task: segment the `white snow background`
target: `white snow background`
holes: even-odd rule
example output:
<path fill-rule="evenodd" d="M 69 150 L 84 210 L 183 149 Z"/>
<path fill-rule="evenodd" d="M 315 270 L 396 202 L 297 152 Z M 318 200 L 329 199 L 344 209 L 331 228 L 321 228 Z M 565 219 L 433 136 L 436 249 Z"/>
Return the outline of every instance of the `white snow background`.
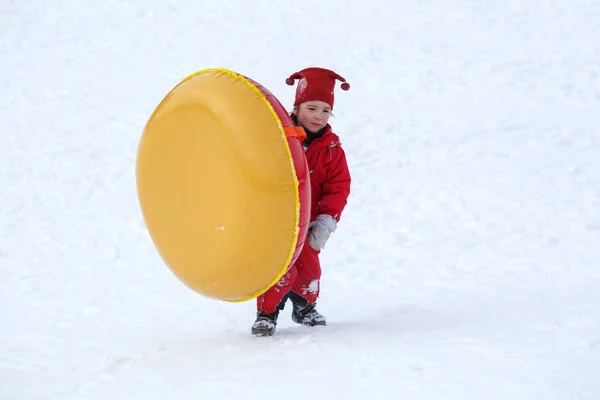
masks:
<path fill-rule="evenodd" d="M 600 2 L 577 0 L 533 0 L 245 1 L 12 1 L 0 5 L 0 400 L 45 399 L 486 399 L 600 400 Z M 288 75 L 309 65 L 333 68 L 352 84 L 348 93 L 337 89 L 333 128 L 342 138 L 354 179 L 349 204 L 322 257 L 324 271 L 319 309 L 328 317 L 328 327 L 312 329 L 292 324 L 287 307 L 274 338 L 253 338 L 249 331 L 255 316 L 255 301 L 233 304 L 206 299 L 183 285 L 161 261 L 148 235 L 139 209 L 135 181 L 136 150 L 144 125 L 159 102 L 183 77 L 202 68 L 225 67 L 248 76 L 270 89 L 286 107 L 291 107 L 295 90 L 284 83 Z"/>

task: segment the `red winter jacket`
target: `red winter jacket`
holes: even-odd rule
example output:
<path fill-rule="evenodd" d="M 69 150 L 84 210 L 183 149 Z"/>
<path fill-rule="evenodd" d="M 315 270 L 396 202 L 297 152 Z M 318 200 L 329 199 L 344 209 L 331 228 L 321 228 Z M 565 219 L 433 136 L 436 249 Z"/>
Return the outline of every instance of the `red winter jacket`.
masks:
<path fill-rule="evenodd" d="M 322 136 L 310 141 L 306 150 L 306 156 L 310 174 L 311 188 L 311 222 L 320 214 L 328 214 L 338 221 L 346 205 L 350 190 L 351 178 L 345 154 L 338 136 L 332 132 L 329 123 L 324 129 Z"/>

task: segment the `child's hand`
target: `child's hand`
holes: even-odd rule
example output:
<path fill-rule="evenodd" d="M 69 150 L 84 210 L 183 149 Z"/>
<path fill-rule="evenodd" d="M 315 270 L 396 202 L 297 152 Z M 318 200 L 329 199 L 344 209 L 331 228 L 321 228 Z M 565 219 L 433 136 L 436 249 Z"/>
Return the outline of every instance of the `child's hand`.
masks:
<path fill-rule="evenodd" d="M 337 224 L 336 220 L 328 214 L 320 214 L 314 221 L 309 224 L 309 228 L 308 243 L 312 249 L 319 251 L 323 249 L 325 245 L 331 234 L 336 230 Z"/>

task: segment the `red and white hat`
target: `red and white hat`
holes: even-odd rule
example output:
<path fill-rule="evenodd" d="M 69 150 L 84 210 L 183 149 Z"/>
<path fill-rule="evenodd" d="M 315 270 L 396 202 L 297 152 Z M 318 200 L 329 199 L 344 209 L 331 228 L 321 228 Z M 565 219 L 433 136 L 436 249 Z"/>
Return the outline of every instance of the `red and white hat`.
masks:
<path fill-rule="evenodd" d="M 334 102 L 334 90 L 336 79 L 342 81 L 341 89 L 347 91 L 350 87 L 343 77 L 330 70 L 316 67 L 310 67 L 294 73 L 286 79 L 286 83 L 291 86 L 294 85 L 295 79 L 299 80 L 296 92 L 294 106 L 307 101 L 322 101 L 330 105 L 333 110 Z"/>

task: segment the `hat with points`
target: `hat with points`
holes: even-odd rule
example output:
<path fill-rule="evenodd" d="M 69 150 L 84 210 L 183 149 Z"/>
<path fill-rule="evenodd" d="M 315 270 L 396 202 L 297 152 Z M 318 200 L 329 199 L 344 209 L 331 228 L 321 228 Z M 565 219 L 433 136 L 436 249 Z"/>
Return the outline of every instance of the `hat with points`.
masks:
<path fill-rule="evenodd" d="M 322 101 L 328 104 L 333 110 L 334 100 L 334 91 L 336 80 L 342 81 L 341 89 L 346 91 L 351 87 L 343 77 L 332 71 L 327 69 L 315 67 L 310 67 L 294 73 L 286 79 L 286 83 L 291 86 L 295 84 L 295 80 L 299 80 L 295 97 L 294 106 L 309 101 Z"/>

